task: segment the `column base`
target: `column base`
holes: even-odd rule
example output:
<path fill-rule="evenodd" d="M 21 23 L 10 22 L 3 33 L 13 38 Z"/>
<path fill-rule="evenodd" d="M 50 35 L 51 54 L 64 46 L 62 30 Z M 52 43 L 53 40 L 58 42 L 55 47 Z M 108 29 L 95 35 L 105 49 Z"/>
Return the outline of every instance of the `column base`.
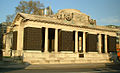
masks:
<path fill-rule="evenodd" d="M 46 53 L 50 53 L 47 51 L 43 52 Z"/>

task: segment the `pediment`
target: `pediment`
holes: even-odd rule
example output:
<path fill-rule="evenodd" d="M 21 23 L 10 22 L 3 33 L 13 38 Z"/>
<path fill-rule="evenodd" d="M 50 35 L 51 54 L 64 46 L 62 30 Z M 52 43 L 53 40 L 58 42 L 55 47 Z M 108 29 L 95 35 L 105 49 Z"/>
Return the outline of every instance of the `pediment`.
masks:
<path fill-rule="evenodd" d="M 24 21 L 25 20 L 42 21 L 46 22 L 50 22 L 61 23 L 67 24 L 80 25 L 91 25 L 89 24 L 94 25 L 96 25 L 96 20 L 90 19 L 90 16 L 87 15 L 78 10 L 74 9 L 61 9 L 63 10 L 59 10 L 58 13 L 54 14 L 56 15 L 47 16 L 43 16 L 28 14 L 22 13 L 18 13 L 15 18 L 13 22 L 13 26 L 16 25 L 20 25 L 22 20 Z"/>
<path fill-rule="evenodd" d="M 16 15 L 14 20 L 13 21 L 12 26 L 16 26 L 20 25 L 21 21 L 23 18 L 24 17 L 19 14 L 21 13 L 17 13 L 17 15 Z"/>

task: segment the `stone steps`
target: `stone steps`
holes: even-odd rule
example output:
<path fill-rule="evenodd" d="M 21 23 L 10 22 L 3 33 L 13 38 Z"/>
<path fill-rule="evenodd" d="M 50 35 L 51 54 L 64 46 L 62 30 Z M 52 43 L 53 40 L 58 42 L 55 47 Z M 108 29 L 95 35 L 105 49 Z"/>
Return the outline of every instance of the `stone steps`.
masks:
<path fill-rule="evenodd" d="M 55 58 L 54 60 L 54 58 L 48 59 L 44 59 L 46 58 L 42 59 L 37 58 L 35 59 L 31 59 L 25 60 L 33 64 L 37 64 L 35 63 L 40 64 L 59 64 L 72 63 L 105 63 L 110 62 L 109 59 L 94 59 L 94 60 L 90 58 L 86 59 L 88 58 L 86 58 L 72 59 L 59 59 Z"/>
<path fill-rule="evenodd" d="M 84 54 L 84 57 L 79 57 L 79 54 L 77 53 L 78 54 L 74 53 L 56 53 L 58 54 L 54 53 L 25 53 L 24 56 L 24 61 L 28 62 L 32 64 L 59 64 L 74 63 L 105 63 L 110 62 L 109 59 L 108 54 L 104 54 L 92 53 L 88 53 Z"/>

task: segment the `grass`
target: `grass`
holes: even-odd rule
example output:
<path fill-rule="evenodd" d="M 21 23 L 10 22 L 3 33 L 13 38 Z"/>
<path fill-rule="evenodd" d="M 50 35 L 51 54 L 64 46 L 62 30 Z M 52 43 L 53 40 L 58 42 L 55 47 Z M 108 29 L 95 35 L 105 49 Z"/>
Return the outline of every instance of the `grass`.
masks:
<path fill-rule="evenodd" d="M 9 56 L 3 56 L 3 58 L 12 58 Z"/>

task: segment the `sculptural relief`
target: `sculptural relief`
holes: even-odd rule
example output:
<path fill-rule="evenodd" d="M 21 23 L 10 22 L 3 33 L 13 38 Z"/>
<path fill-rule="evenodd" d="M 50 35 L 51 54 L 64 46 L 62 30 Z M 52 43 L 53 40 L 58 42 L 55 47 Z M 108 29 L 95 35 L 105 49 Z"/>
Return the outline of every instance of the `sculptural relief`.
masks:
<path fill-rule="evenodd" d="M 58 13 L 57 16 L 58 19 L 64 20 L 64 19 L 68 21 L 71 21 L 73 17 L 73 13 L 69 13 L 61 12 L 62 13 Z"/>
<path fill-rule="evenodd" d="M 70 23 L 70 21 L 72 25 L 73 23 L 74 21 L 74 24 L 78 24 L 77 23 L 86 25 L 93 24 L 94 25 L 95 24 L 95 20 L 90 19 L 89 16 L 75 9 L 65 9 L 61 10 L 58 10 L 60 11 L 56 14 L 56 18 L 60 20 L 66 21 Z"/>

